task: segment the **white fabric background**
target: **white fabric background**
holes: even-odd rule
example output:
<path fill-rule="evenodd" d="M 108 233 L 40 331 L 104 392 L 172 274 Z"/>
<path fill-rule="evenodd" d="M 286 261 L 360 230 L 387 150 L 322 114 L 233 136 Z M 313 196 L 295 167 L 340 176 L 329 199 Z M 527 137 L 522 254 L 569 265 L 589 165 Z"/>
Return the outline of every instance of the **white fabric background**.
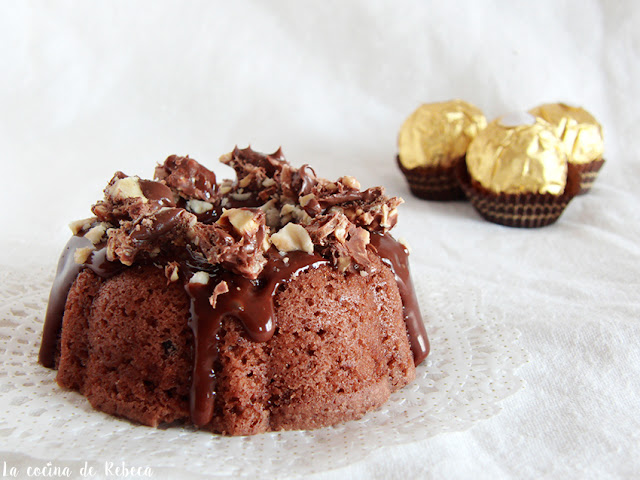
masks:
<path fill-rule="evenodd" d="M 389 193 L 405 197 L 396 234 L 405 237 L 413 247 L 412 261 L 427 265 L 445 290 L 470 279 L 505 315 L 507 323 L 518 328 L 530 361 L 520 371 L 526 387 L 502 403 L 502 413 L 463 432 L 442 434 L 422 442 L 375 451 L 364 461 L 316 475 L 312 478 L 633 478 L 640 475 L 640 243 L 639 136 L 640 58 L 640 3 L 630 1 L 443 2 L 356 1 L 278 2 L 0 2 L 0 223 L 2 229 L 0 267 L 54 264 L 68 236 L 67 222 L 85 217 L 115 170 L 151 177 L 154 165 L 171 153 L 188 154 L 225 176 L 230 173 L 216 165 L 218 156 L 238 144 L 269 152 L 281 145 L 292 164 L 311 163 L 320 175 L 333 178 L 350 173 L 365 186 L 384 184 Z M 401 123 L 420 103 L 460 97 L 479 106 L 489 117 L 558 100 L 587 107 L 604 125 L 607 161 L 591 193 L 573 200 L 557 224 L 537 230 L 513 230 L 483 221 L 467 203 L 431 203 L 412 198 L 394 162 L 396 134 Z M 27 453 L 0 456 L 27 465 L 30 460 Z M 156 478 L 175 478 L 180 472 L 158 470 Z"/>

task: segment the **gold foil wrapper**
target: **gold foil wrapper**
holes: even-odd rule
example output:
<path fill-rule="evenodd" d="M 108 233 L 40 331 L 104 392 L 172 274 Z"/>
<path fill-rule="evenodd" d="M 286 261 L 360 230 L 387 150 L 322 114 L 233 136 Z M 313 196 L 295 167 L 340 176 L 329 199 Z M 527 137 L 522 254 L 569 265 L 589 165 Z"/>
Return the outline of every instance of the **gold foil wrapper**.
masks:
<path fill-rule="evenodd" d="M 588 163 L 601 158 L 604 150 L 604 144 L 602 127 L 591 114 L 582 108 L 570 106 L 563 103 L 553 103 L 541 105 L 530 110 L 530 113 L 545 120 L 553 125 L 555 133 L 562 141 L 567 153 L 569 162 L 581 164 Z"/>
<path fill-rule="evenodd" d="M 452 100 L 445 102 L 423 104 L 407 118 L 402 126 L 398 136 L 399 160 L 407 170 L 423 166 L 441 166 L 448 167 L 457 159 L 465 155 L 470 142 L 488 124 L 482 111 L 470 104 L 461 100 Z"/>
<path fill-rule="evenodd" d="M 496 193 L 507 193 L 511 194 L 534 193 L 560 195 L 564 192 L 568 169 L 566 153 L 561 141 L 556 135 L 552 126 L 544 120 L 526 114 L 523 118 L 516 121 L 504 118 L 500 118 L 490 123 L 471 143 L 467 152 L 466 162 L 469 175 L 485 188 Z"/>

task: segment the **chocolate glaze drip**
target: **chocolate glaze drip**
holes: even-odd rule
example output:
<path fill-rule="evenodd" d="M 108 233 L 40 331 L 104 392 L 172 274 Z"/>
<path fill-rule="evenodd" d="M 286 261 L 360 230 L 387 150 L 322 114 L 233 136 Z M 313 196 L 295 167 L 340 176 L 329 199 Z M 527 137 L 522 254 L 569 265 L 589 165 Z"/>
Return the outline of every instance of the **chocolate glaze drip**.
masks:
<path fill-rule="evenodd" d="M 223 273 L 212 277 L 207 285 L 187 282 L 185 288 L 191 299 L 191 318 L 190 323 L 195 339 L 195 353 L 191 397 L 191 418 L 194 425 L 201 426 L 211 422 L 215 400 L 216 383 L 214 364 L 218 357 L 217 335 L 224 317 L 231 316 L 240 321 L 248 335 L 255 341 L 265 342 L 271 338 L 275 330 L 275 323 L 273 299 L 279 286 L 289 281 L 305 270 L 330 263 L 319 255 L 300 252 L 291 252 L 284 258 L 272 248 L 267 254 L 268 261 L 259 278 L 253 281 L 240 276 Z M 216 296 L 214 309 L 211 305 L 210 299 L 215 287 L 225 281 L 229 291 Z"/>
<path fill-rule="evenodd" d="M 118 262 L 109 262 L 106 257 L 106 245 L 99 245 L 91 254 L 86 263 L 82 264 L 75 263 L 74 254 L 77 248 L 93 247 L 93 244 L 83 236 L 73 236 L 67 243 L 59 260 L 55 278 L 50 293 L 44 324 L 42 341 L 39 353 L 39 363 L 46 367 L 55 368 L 55 356 L 59 334 L 61 329 L 66 301 L 69 291 L 80 271 L 84 268 L 88 268 L 101 277 L 107 278 L 116 274 L 125 267 Z"/>
<path fill-rule="evenodd" d="M 267 252 L 268 261 L 259 279 L 253 281 L 226 273 L 214 275 L 207 285 L 189 283 L 184 287 L 191 298 L 191 318 L 190 323 L 195 339 L 195 354 L 190 406 L 192 423 L 200 427 L 210 422 L 214 411 L 216 384 L 214 365 L 218 357 L 217 339 L 222 319 L 227 316 L 233 316 L 241 322 L 247 333 L 254 341 L 268 341 L 273 335 L 275 324 L 273 299 L 280 285 L 287 282 L 305 270 L 329 263 L 327 259 L 315 254 L 311 255 L 301 252 L 293 252 L 284 258 L 272 249 Z M 371 234 L 371 244 L 384 263 L 392 269 L 396 279 L 403 304 L 404 318 L 415 364 L 420 364 L 428 355 L 430 347 L 410 275 L 407 250 L 389 235 Z M 215 288 L 222 282 L 227 282 L 228 292 L 215 297 L 215 309 L 211 305 L 210 299 Z"/>
<path fill-rule="evenodd" d="M 408 258 L 408 252 L 404 246 L 387 234 L 383 235 L 372 233 L 370 239 L 371 244 L 375 249 L 380 257 L 392 270 L 395 276 L 403 304 L 404 318 L 414 359 L 414 365 L 418 365 L 429 355 L 430 345 L 420 311 L 419 305 L 411 279 Z"/>

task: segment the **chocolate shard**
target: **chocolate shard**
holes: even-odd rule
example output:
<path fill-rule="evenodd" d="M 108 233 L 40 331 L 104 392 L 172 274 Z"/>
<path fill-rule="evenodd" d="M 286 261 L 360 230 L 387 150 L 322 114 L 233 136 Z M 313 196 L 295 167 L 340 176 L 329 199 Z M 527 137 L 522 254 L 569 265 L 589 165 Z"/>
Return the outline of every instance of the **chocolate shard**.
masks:
<path fill-rule="evenodd" d="M 196 223 L 193 228 L 193 241 L 197 248 L 210 264 L 220 264 L 226 269 L 250 279 L 256 279 L 266 263 L 265 253 L 268 248 L 266 218 L 264 211 L 260 209 L 239 208 L 226 211 L 220 219 L 214 224 Z"/>
<path fill-rule="evenodd" d="M 398 218 L 397 207 L 404 202 L 400 197 L 385 197 L 383 187 L 374 187 L 362 192 L 362 199 L 356 202 L 340 205 L 341 211 L 355 224 L 368 230 L 373 232 L 384 233 L 391 229 L 396 225 Z"/>
<path fill-rule="evenodd" d="M 352 223 L 343 213 L 333 211 L 333 213 L 316 217 L 311 224 L 305 227 L 311 239 L 323 256 L 331 258 L 333 264 L 343 271 L 348 270 L 360 270 L 369 271 L 370 263 L 367 251 L 370 235 L 368 231 Z"/>
<path fill-rule="evenodd" d="M 142 179 L 136 176 L 129 176 L 119 171 L 113 176 L 104 191 L 104 199 L 98 202 L 92 207 L 92 211 L 100 221 L 116 224 L 121 221 L 134 220 L 140 217 L 150 215 L 165 207 L 175 207 L 174 197 L 170 189 L 161 183 Z"/>
<path fill-rule="evenodd" d="M 221 157 L 220 161 L 234 169 L 239 181 L 246 176 L 253 173 L 260 177 L 260 181 L 266 178 L 277 178 L 284 167 L 289 165 L 280 149 L 272 154 L 264 154 L 253 150 L 249 147 L 244 149 L 240 149 L 236 146 L 233 151 Z"/>
<path fill-rule="evenodd" d="M 218 200 L 216 177 L 214 173 L 203 166 L 193 159 L 185 156 L 170 155 L 162 165 L 158 165 L 155 170 L 155 179 L 163 182 L 182 197 L 188 199 L 195 199 L 204 201 L 214 203 Z"/>
<path fill-rule="evenodd" d="M 109 261 L 119 260 L 122 264 L 130 266 L 137 260 L 141 258 L 152 258 L 163 252 L 171 251 L 177 245 L 185 246 L 185 239 L 191 238 L 191 232 L 197 221 L 196 216 L 183 209 L 172 207 L 166 207 L 150 215 L 138 217 L 135 221 L 122 221 L 120 227 L 108 230 L 107 251 L 107 257 Z"/>

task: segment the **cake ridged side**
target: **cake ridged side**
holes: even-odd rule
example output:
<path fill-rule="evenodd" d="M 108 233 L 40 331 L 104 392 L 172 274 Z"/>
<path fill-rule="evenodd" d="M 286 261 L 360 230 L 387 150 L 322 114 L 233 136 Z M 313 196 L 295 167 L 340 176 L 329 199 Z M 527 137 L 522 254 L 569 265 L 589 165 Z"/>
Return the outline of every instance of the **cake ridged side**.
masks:
<path fill-rule="evenodd" d="M 392 392 L 414 380 L 415 369 L 404 322 L 402 304 L 393 273 L 376 258 L 377 272 L 370 276 L 344 275 L 327 265 L 302 273 L 285 285 L 274 297 L 277 325 L 276 334 L 267 342 L 253 342 L 233 317 L 224 318 L 218 337 L 219 358 L 216 364 L 216 394 L 214 418 L 208 428 L 215 432 L 233 435 L 253 434 L 271 430 L 316 428 L 358 418 L 366 412 L 383 404 Z M 60 386 L 79 391 L 88 398 L 94 408 L 152 426 L 179 421 L 189 422 L 189 395 L 193 362 L 193 335 L 189 326 L 189 299 L 180 282 L 168 284 L 162 270 L 152 266 L 134 267 L 105 281 L 85 270 L 78 276 L 68 296 L 62 332 L 58 379 Z"/>

